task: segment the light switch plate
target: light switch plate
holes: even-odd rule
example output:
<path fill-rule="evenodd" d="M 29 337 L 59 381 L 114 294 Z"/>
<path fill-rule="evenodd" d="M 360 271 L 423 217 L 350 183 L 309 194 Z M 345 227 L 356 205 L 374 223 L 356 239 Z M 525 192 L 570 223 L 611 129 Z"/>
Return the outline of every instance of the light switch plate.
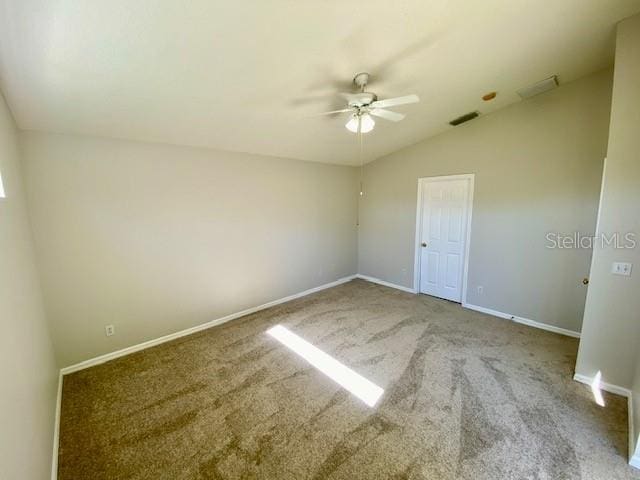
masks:
<path fill-rule="evenodd" d="M 612 265 L 612 273 L 618 275 L 626 276 L 630 276 L 631 275 L 632 265 L 631 263 L 621 262 L 614 262 Z"/>

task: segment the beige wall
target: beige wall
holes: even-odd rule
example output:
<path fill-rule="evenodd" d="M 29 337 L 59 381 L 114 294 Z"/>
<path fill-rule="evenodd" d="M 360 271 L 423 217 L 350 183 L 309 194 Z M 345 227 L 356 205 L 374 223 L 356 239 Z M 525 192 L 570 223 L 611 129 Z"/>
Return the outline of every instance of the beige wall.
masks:
<path fill-rule="evenodd" d="M 201 149 L 95 138 L 23 132 L 21 136 L 26 165 L 26 180 L 46 304 L 54 326 L 54 342 L 60 362 L 65 366 L 234 313 L 356 273 L 357 257 L 356 210 L 356 168 Z M 106 338 L 103 326 L 115 324 L 116 335 Z"/>
<path fill-rule="evenodd" d="M 35 267 L 31 234 L 28 220 L 21 176 L 15 126 L 4 100 L 0 94 L 0 171 L 7 197 L 0 200 L 0 323 L 2 327 L 0 338 L 0 379 L 2 383 L 0 398 L 0 478 L 32 480 L 49 478 L 51 469 L 53 431 L 58 375 L 42 302 L 39 283 Z"/>
<path fill-rule="evenodd" d="M 576 370 L 579 374 L 593 376 L 600 369 L 604 381 L 631 389 L 640 345 L 640 246 L 633 249 L 616 249 L 608 247 L 595 249 L 591 275 L 591 281 L 585 309 L 583 336 L 581 340 Z M 640 242 L 640 20 L 640 14 L 620 23 L 618 27 L 609 141 L 599 227 L 600 232 L 610 234 L 617 232 L 635 232 Z M 634 263 L 631 277 L 624 277 L 610 274 L 611 264 L 616 261 Z"/>
<path fill-rule="evenodd" d="M 359 272 L 407 287 L 413 286 L 417 181 L 419 177 L 469 173 L 475 173 L 475 191 L 470 251 L 468 303 L 523 317 L 574 331 L 580 330 L 586 291 L 581 280 L 588 275 L 591 250 L 552 250 L 545 248 L 547 232 L 594 232 L 603 160 L 606 149 L 612 72 L 608 70 L 562 86 L 555 90 L 519 103 L 387 156 L 366 166 L 359 238 Z M 482 296 L 477 293 L 478 285 L 485 287 Z"/>

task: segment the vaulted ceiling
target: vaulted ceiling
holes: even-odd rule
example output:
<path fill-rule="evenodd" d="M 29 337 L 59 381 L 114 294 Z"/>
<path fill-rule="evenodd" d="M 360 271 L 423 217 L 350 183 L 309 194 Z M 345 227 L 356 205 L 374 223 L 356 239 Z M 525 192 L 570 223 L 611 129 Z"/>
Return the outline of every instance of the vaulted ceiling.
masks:
<path fill-rule="evenodd" d="M 60 0 L 0 0 L 0 84 L 20 128 L 200 146 L 332 163 L 357 164 L 357 139 L 343 127 L 347 116 L 313 117 L 316 113 L 343 107 L 338 91 L 350 91 L 350 81 L 356 72 L 366 71 L 373 75 L 369 89 L 381 98 L 417 93 L 423 102 L 394 109 L 408 115 L 400 124 L 379 120 L 374 131 L 365 137 L 365 157 L 370 160 L 451 128 L 446 122 L 475 108 L 485 114 L 520 100 L 514 90 L 557 73 L 562 84 L 613 64 L 615 23 L 640 10 L 638 0 L 429 0 L 314 0 L 225 1 L 217 0 L 114 0 L 94 1 Z M 495 89 L 497 99 L 485 104 L 480 96 Z"/>

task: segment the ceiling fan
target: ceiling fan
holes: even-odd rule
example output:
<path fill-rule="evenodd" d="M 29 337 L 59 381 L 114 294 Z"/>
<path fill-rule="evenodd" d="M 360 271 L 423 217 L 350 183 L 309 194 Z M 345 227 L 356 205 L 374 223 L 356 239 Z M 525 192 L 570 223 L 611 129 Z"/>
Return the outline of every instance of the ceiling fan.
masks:
<path fill-rule="evenodd" d="M 386 108 L 400 105 L 416 103 L 420 101 L 419 97 L 415 94 L 399 97 L 389 99 L 379 100 L 376 94 L 364 91 L 367 86 L 370 76 L 367 72 L 357 74 L 352 81 L 360 90 L 360 93 L 341 93 L 340 95 L 347 100 L 348 108 L 326 112 L 318 115 L 327 115 L 345 113 L 350 112 L 351 116 L 345 127 L 352 132 L 357 133 L 367 133 L 374 129 L 375 123 L 373 116 L 396 122 L 401 121 L 406 115 L 388 110 Z"/>

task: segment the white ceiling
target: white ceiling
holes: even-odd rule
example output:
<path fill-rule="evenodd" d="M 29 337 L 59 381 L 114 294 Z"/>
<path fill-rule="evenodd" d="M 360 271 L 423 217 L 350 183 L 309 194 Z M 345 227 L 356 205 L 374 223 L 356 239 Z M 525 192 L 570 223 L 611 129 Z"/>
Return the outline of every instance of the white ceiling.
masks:
<path fill-rule="evenodd" d="M 395 108 L 408 116 L 398 124 L 378 120 L 375 131 L 365 137 L 366 158 L 373 159 L 445 130 L 450 119 L 477 108 L 484 114 L 519 100 L 514 90 L 557 73 L 562 84 L 613 64 L 614 24 L 640 10 L 639 0 L 348 0 L 255 0 L 251 1 L 189 0 L 0 0 L 0 83 L 20 128 L 201 146 L 332 163 L 358 164 L 357 141 L 344 127 L 347 117 L 306 117 L 344 105 L 335 93 L 347 90 L 354 74 L 362 70 L 372 73 L 371 89 L 381 98 L 417 93 L 422 103 Z M 499 96 L 490 103 L 481 102 L 480 96 L 495 89 Z"/>

